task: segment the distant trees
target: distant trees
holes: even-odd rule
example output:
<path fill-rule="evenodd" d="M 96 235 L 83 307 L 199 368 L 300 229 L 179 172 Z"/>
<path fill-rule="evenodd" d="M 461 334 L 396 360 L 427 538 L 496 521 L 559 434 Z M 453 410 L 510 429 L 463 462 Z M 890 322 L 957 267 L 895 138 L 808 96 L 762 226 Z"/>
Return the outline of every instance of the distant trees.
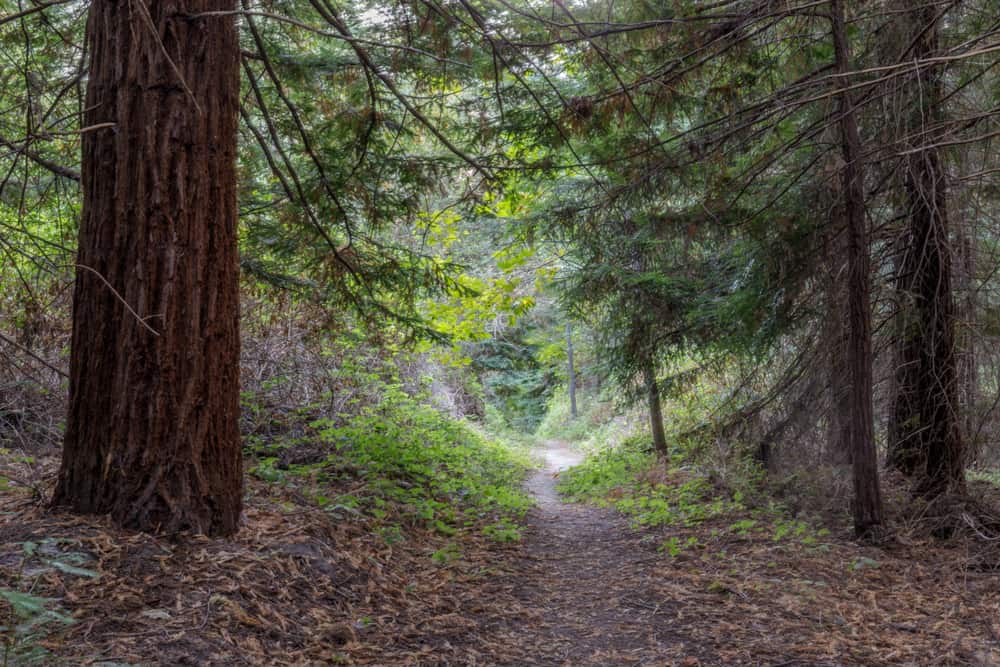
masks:
<path fill-rule="evenodd" d="M 626 214 L 619 219 L 594 221 L 594 226 L 579 220 L 572 248 L 567 258 L 572 267 L 562 284 L 564 298 L 571 309 L 588 320 L 597 333 L 603 370 L 629 389 L 628 395 L 631 400 L 645 404 L 654 452 L 662 459 L 668 458 L 669 450 L 664 427 L 659 374 L 663 359 L 661 349 L 680 344 L 682 337 L 672 328 L 684 329 L 678 305 L 691 294 L 690 283 L 682 278 L 671 279 L 665 275 L 669 268 L 681 266 L 669 253 L 678 246 L 668 232 L 658 237 L 655 224 L 632 219 Z"/>
<path fill-rule="evenodd" d="M 959 150 L 981 156 L 976 182 L 997 177 L 996 162 L 984 145 L 996 132 L 975 131 L 996 118 L 996 53 L 995 2 L 920 4 L 887 1 L 861 6 L 841 2 L 782 4 L 746 0 L 718 8 L 687 4 L 668 15 L 651 8 L 582 7 L 562 30 L 536 36 L 507 45 L 516 53 L 557 46 L 559 58 L 534 63 L 545 85 L 520 84 L 534 93 L 530 104 L 543 105 L 568 71 L 584 72 L 544 116 L 555 135 L 540 150 L 570 175 L 550 210 L 572 230 L 574 276 L 566 280 L 566 298 L 594 307 L 618 379 L 628 386 L 653 387 L 644 355 L 653 351 L 654 365 L 686 352 L 765 363 L 793 351 L 814 368 L 770 366 L 771 390 L 765 397 L 747 391 L 734 422 L 772 411 L 761 442 L 765 447 L 794 420 L 812 421 L 828 438 L 827 461 L 853 464 L 855 526 L 859 535 L 877 537 L 883 532 L 875 420 L 886 416 L 886 459 L 912 480 L 914 493 L 926 498 L 963 493 L 966 446 L 979 378 L 971 335 L 975 312 L 977 242 L 951 224 L 955 205 L 947 195 L 962 168 L 953 161 Z M 822 375 L 832 413 L 824 420 L 808 413 L 815 375 Z M 954 264 L 961 264 L 962 309 L 956 308 Z M 635 271 L 631 247 L 646 251 L 644 269 Z M 949 115 L 961 103 L 961 118 Z"/>
<path fill-rule="evenodd" d="M 139 530 L 227 535 L 237 530 L 242 502 L 242 457 L 239 429 L 239 270 L 237 245 L 236 146 L 239 97 L 239 40 L 233 15 L 194 17 L 200 13 L 232 11 L 234 3 L 227 0 L 182 0 L 152 4 L 95 0 L 90 6 L 86 38 L 89 55 L 82 169 L 83 205 L 74 296 L 69 409 L 62 464 L 53 503 L 83 513 L 108 513 L 122 526 Z"/>

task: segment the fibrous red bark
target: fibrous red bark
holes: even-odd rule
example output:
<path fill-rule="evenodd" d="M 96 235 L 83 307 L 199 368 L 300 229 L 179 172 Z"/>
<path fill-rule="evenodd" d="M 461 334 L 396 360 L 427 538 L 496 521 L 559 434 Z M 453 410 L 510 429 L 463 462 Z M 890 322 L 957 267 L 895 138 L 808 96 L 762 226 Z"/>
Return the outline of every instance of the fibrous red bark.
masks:
<path fill-rule="evenodd" d="M 235 166 L 239 85 L 238 72 L 239 40 L 233 15 L 195 16 L 202 13 L 235 10 L 235 0 L 116 1 L 92 0 L 86 37 L 90 58 L 82 152 L 83 206 L 74 301 L 69 412 L 62 465 L 53 503 L 81 513 L 109 513 L 121 526 L 150 531 L 226 534 L 236 531 L 242 500 L 242 462 L 238 427 L 239 403 L 238 262 Z"/>

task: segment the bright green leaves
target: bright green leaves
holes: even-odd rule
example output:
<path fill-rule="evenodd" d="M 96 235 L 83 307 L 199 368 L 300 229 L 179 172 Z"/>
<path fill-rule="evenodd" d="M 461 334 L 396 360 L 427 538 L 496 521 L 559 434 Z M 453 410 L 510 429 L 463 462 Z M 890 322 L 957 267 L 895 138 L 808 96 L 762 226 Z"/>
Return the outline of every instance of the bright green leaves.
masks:
<path fill-rule="evenodd" d="M 474 266 L 456 276 L 453 288 L 437 298 L 425 300 L 421 307 L 423 315 L 435 330 L 448 337 L 453 343 L 452 349 L 442 352 L 442 358 L 453 364 L 467 364 L 472 360 L 463 352 L 462 343 L 489 341 L 498 328 L 512 327 L 535 306 L 533 276 L 527 266 L 536 253 L 533 247 L 514 245 L 479 255 Z M 465 220 L 455 212 L 446 210 L 433 215 L 422 215 L 428 243 L 440 255 L 437 262 L 451 262 L 453 251 L 467 253 L 470 247 L 486 250 L 488 244 L 472 236 L 482 230 L 475 221 Z"/>
<path fill-rule="evenodd" d="M 496 539 L 510 539 L 510 531 L 516 531 L 516 522 L 531 504 L 520 488 L 528 458 L 486 436 L 468 423 L 453 420 L 404 393 L 398 385 L 383 385 L 381 403 L 362 408 L 358 413 L 343 420 L 320 418 L 303 425 L 307 440 L 271 444 L 251 473 L 267 482 L 305 487 L 323 509 L 347 517 L 366 515 L 376 522 L 376 527 L 392 540 L 406 539 L 401 525 L 419 525 L 448 537 L 481 524 L 488 533 L 504 529 Z M 329 452 L 314 464 L 281 464 L 280 451 L 298 446 L 318 447 Z M 332 489 L 339 488 L 344 480 L 350 480 L 351 495 L 337 495 Z"/>

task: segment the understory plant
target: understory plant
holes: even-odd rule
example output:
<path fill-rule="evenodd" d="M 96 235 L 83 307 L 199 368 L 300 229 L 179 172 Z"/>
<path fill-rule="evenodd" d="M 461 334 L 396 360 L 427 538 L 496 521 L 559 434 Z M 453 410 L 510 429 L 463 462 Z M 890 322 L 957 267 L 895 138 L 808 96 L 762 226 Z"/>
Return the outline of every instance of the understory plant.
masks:
<path fill-rule="evenodd" d="M 356 414 L 324 415 L 305 418 L 291 433 L 259 444 L 254 451 L 259 460 L 251 471 L 263 480 L 308 488 L 318 506 L 347 515 L 365 515 L 380 523 L 389 541 L 406 539 L 400 525 L 421 525 L 448 536 L 473 528 L 498 541 L 509 541 L 519 535 L 516 525 L 531 504 L 520 486 L 530 461 L 525 450 L 487 435 L 481 427 L 465 420 L 451 418 L 405 391 L 398 383 L 383 386 L 381 403 L 361 407 Z M 297 449 L 309 451 L 313 456 L 308 462 L 295 462 Z"/>

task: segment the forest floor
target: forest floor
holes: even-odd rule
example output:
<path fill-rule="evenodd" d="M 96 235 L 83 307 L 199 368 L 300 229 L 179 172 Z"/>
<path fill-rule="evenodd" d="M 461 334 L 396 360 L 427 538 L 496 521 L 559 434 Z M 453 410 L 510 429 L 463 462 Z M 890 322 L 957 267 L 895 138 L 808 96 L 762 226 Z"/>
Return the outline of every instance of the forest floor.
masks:
<path fill-rule="evenodd" d="M 583 458 L 560 441 L 548 441 L 542 453 L 545 463 L 527 482 L 538 507 L 530 514 L 524 544 L 516 560 L 514 598 L 528 612 L 510 632 L 511 640 L 531 649 L 521 663 L 559 666 L 610 665 L 699 667 L 734 665 L 805 667 L 900 665 L 965 665 L 1000 667 L 1000 573 L 995 560 L 983 561 L 983 552 L 968 543 L 898 542 L 886 550 L 857 545 L 846 528 L 822 541 L 776 538 L 749 531 L 732 533 L 733 517 L 688 528 L 638 529 L 613 510 L 582 504 L 566 504 L 555 491 L 559 474 Z M 670 553 L 664 543 L 693 545 Z"/>
<path fill-rule="evenodd" d="M 317 509 L 294 490 L 251 479 L 243 529 L 236 538 L 172 540 L 117 530 L 104 520 L 53 513 L 44 504 L 55 474 L 56 452 L 26 460 L 0 456 L 0 476 L 9 480 L 0 492 L 0 626 L 15 607 L 34 613 L 14 630 L 3 629 L 8 664 L 119 666 L 126 665 L 606 665 L 665 666 L 766 665 L 771 666 L 1000 665 L 1000 578 L 996 564 L 970 543 L 901 539 L 888 550 L 856 545 L 844 525 L 817 541 L 731 528 L 738 518 L 715 519 L 695 526 L 636 529 L 613 510 L 562 502 L 554 490 L 559 474 L 580 457 L 560 442 L 548 442 L 544 464 L 526 483 L 538 506 L 529 512 L 520 542 L 497 542 L 472 532 L 454 538 L 409 526 L 402 540 L 388 540 L 363 521 Z M 11 590 L 47 601 L 35 611 Z"/>
<path fill-rule="evenodd" d="M 531 612 L 514 634 L 522 644 L 533 646 L 531 659 L 543 665 L 645 665 L 700 664 L 687 647 L 687 637 L 675 627 L 668 611 L 675 601 L 656 597 L 652 585 L 658 576 L 656 563 L 663 558 L 655 551 L 658 544 L 629 529 L 627 522 L 611 510 L 583 504 L 565 504 L 555 490 L 559 474 L 582 460 L 582 455 L 560 441 L 548 441 L 540 454 L 545 464 L 531 475 L 526 486 L 536 502 L 536 508 L 529 516 L 524 546 L 518 562 L 514 595 L 523 607 Z"/>

